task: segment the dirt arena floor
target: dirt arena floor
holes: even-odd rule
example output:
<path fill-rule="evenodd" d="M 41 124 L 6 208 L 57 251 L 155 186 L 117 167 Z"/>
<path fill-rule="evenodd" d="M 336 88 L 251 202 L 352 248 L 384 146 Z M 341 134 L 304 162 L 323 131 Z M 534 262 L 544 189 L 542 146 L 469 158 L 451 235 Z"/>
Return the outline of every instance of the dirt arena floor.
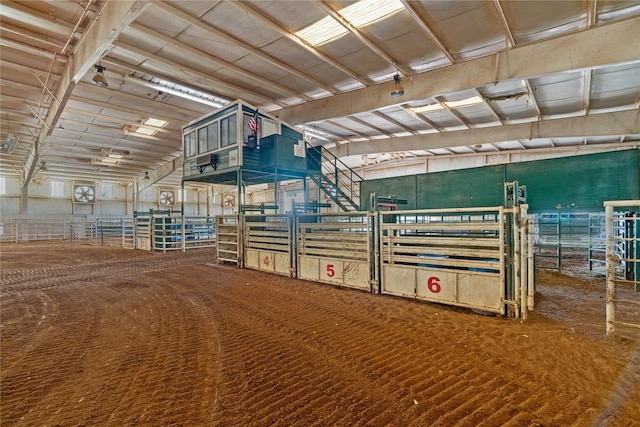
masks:
<path fill-rule="evenodd" d="M 537 308 L 526 322 L 479 315 L 469 310 L 371 294 L 216 264 L 213 250 L 167 254 L 66 244 L 3 244 L 0 248 L 1 287 L 0 298 L 0 425 L 7 426 L 640 426 L 640 341 L 636 336 L 605 338 L 604 279 L 597 277 L 574 277 L 538 271 Z"/>

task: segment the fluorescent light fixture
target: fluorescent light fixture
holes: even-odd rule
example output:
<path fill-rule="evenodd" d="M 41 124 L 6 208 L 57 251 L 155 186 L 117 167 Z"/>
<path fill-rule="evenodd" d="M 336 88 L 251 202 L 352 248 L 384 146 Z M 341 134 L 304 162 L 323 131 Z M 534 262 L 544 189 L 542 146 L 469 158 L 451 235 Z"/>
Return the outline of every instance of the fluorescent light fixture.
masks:
<path fill-rule="evenodd" d="M 167 126 L 168 122 L 164 120 L 152 118 L 149 118 L 142 123 L 145 125 L 156 127 L 162 127 Z"/>
<path fill-rule="evenodd" d="M 337 12 L 341 15 L 355 27 L 362 27 L 378 21 L 400 10 L 404 7 L 399 0 L 361 0 L 356 3 L 342 9 Z M 296 32 L 296 35 L 304 40 L 313 46 L 321 45 L 343 36 L 348 33 L 347 29 L 330 16 L 328 16 Z"/>
<path fill-rule="evenodd" d="M 104 148 L 101 148 L 101 152 L 102 156 L 106 158 L 117 159 L 122 159 L 126 158 L 131 159 L 130 152 L 126 150 L 116 150 Z"/>
<path fill-rule="evenodd" d="M 438 111 L 442 110 L 444 108 L 439 104 L 428 104 L 430 105 L 426 105 L 417 107 L 411 107 L 411 109 L 414 113 L 419 114 Z"/>
<path fill-rule="evenodd" d="M 129 76 L 125 77 L 125 81 L 145 86 L 162 92 L 189 100 L 218 108 L 224 107 L 228 101 L 219 100 L 213 96 L 197 90 L 189 88 L 173 83 L 158 79 L 153 79 L 157 81 L 151 81 L 141 78 Z"/>
<path fill-rule="evenodd" d="M 462 108 L 478 104 L 483 102 L 482 98 L 478 96 L 474 96 L 472 97 L 457 101 L 444 102 L 445 105 L 450 108 Z"/>
<path fill-rule="evenodd" d="M 90 162 L 91 165 L 115 166 L 119 166 L 120 162 L 120 160 L 107 157 L 106 158 L 100 159 L 91 159 Z"/>

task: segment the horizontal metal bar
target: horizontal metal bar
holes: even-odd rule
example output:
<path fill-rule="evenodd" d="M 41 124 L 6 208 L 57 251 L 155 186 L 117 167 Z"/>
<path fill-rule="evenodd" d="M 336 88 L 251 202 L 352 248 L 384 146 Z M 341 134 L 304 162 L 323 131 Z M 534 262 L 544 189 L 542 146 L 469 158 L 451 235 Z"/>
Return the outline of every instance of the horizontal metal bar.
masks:
<path fill-rule="evenodd" d="M 454 213 L 481 213 L 494 214 L 499 212 L 503 208 L 500 206 L 496 206 L 494 207 L 468 208 L 440 209 L 418 210 L 405 210 L 389 212 L 380 212 L 381 215 L 410 215 L 414 216 L 419 214 L 426 215 L 431 214 Z"/>
<path fill-rule="evenodd" d="M 245 246 L 247 250 L 254 249 L 265 250 L 269 250 L 281 253 L 288 253 L 289 249 L 288 245 L 266 244 L 256 244 L 252 241 L 253 244 Z"/>
<path fill-rule="evenodd" d="M 498 231 L 500 228 L 500 223 L 488 222 L 483 223 L 477 222 L 431 222 L 429 223 L 403 223 L 383 224 L 383 230 L 402 230 L 413 231 L 436 230 L 451 231 L 449 230 L 464 231 L 471 230 Z"/>
<path fill-rule="evenodd" d="M 453 237 L 452 238 L 435 236 L 410 236 L 402 235 L 400 236 L 386 236 L 385 239 L 391 240 L 395 243 L 404 243 L 408 244 L 423 243 L 428 245 L 465 247 L 500 248 L 500 239 L 497 237 L 470 237 L 462 236 L 457 238 Z"/>
<path fill-rule="evenodd" d="M 619 200 L 617 201 L 605 201 L 604 203 L 604 207 L 610 206 L 617 207 L 633 207 L 640 206 L 640 200 Z"/>
<path fill-rule="evenodd" d="M 640 306 L 640 301 L 631 300 L 621 299 L 617 299 L 617 298 L 613 300 L 614 302 L 627 304 L 636 305 Z"/>
<path fill-rule="evenodd" d="M 334 259 L 339 259 L 345 261 L 356 261 L 360 262 L 367 261 L 367 252 L 360 252 L 360 253 L 352 251 L 348 252 L 336 250 L 319 250 L 304 251 L 300 251 L 298 255 L 307 257 L 314 256 L 320 258 L 326 259 L 328 257 Z M 362 255 L 360 256 L 354 256 L 356 255 Z"/>
<path fill-rule="evenodd" d="M 637 328 L 640 329 L 640 324 L 634 324 L 625 322 L 617 321 L 612 322 L 617 325 L 621 325 L 629 327 Z"/>

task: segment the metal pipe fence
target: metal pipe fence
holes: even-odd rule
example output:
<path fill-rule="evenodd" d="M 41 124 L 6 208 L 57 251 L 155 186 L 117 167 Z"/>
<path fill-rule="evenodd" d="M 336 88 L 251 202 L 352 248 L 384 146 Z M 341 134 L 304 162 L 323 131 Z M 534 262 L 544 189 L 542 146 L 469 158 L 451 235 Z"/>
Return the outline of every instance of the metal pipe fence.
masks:
<path fill-rule="evenodd" d="M 606 259 L 607 281 L 606 304 L 606 335 L 618 334 L 635 329 L 636 334 L 640 328 L 640 200 L 632 200 L 628 201 L 605 201 L 606 229 Z"/>
<path fill-rule="evenodd" d="M 46 216 L 16 215 L 14 216 L 4 216 L 0 218 L 0 243 L 58 240 L 68 240 L 72 245 L 74 241 L 80 241 L 106 246 L 133 247 L 134 236 L 133 231 L 133 217 L 91 217 L 69 216 Z"/>

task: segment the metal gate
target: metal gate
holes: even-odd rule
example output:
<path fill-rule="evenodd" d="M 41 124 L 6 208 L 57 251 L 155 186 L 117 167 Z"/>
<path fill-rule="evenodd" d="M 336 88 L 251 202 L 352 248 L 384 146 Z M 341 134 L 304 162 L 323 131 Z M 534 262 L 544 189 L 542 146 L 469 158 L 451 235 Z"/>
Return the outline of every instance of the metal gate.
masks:
<path fill-rule="evenodd" d="M 609 335 L 621 332 L 617 329 L 640 329 L 640 200 L 632 200 L 628 201 L 605 201 L 606 229 L 606 258 L 607 280 L 606 324 L 606 333 Z"/>
<path fill-rule="evenodd" d="M 291 220 L 291 215 L 264 214 L 260 215 L 243 215 L 244 228 L 244 266 L 248 268 L 267 271 L 288 276 L 295 276 L 292 254 L 294 241 Z"/>
<path fill-rule="evenodd" d="M 240 265 L 241 256 L 240 231 L 240 220 L 239 215 L 223 215 L 215 217 L 216 231 L 216 254 L 218 262 L 224 262 L 235 263 L 236 265 Z"/>
<path fill-rule="evenodd" d="M 297 278 L 316 281 L 365 290 L 370 290 L 371 238 L 373 213 L 353 212 L 337 214 L 300 214 L 296 216 L 297 253 Z"/>
<path fill-rule="evenodd" d="M 430 301 L 471 308 L 505 315 L 505 227 L 503 207 L 489 208 L 380 212 L 379 233 L 381 258 L 380 271 L 381 293 Z"/>

